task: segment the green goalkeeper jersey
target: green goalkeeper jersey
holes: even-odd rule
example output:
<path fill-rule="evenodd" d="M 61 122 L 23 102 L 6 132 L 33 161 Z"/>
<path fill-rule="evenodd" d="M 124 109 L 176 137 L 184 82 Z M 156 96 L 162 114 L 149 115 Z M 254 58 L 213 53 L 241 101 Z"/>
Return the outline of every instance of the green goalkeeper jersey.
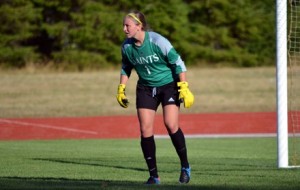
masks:
<path fill-rule="evenodd" d="M 178 81 L 178 74 L 187 70 L 184 63 L 179 55 L 168 40 L 159 34 L 154 32 L 145 32 L 145 37 L 142 46 L 135 46 L 134 39 L 130 38 L 126 39 L 122 46 L 122 65 L 121 74 L 130 77 L 132 69 L 135 69 L 139 77 L 138 83 L 146 86 L 157 87 L 167 84 L 174 81 Z"/>

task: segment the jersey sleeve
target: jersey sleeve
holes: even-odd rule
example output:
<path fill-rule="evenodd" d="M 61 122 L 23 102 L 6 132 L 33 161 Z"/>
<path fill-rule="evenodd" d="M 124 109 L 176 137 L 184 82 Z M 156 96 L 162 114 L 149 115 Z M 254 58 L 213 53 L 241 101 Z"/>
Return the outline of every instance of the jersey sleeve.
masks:
<path fill-rule="evenodd" d="M 167 56 L 170 64 L 171 64 L 171 68 L 175 71 L 176 74 L 178 74 L 182 72 L 185 72 L 187 70 L 185 65 L 179 54 L 178 54 L 174 48 L 173 48 L 168 52 Z"/>
<path fill-rule="evenodd" d="M 121 73 L 120 71 L 121 75 L 125 75 L 129 77 L 130 77 L 132 69 L 133 69 L 133 66 L 129 61 L 126 55 L 124 46 L 122 46 L 121 54 L 122 56 L 122 64 Z"/>
<path fill-rule="evenodd" d="M 159 48 L 166 59 L 166 60 L 170 66 L 170 67 L 174 73 L 178 74 L 186 71 L 186 67 L 184 62 L 183 61 L 180 56 L 169 41 L 169 40 L 162 36 L 156 33 L 155 32 L 153 39 L 153 40 Z"/>

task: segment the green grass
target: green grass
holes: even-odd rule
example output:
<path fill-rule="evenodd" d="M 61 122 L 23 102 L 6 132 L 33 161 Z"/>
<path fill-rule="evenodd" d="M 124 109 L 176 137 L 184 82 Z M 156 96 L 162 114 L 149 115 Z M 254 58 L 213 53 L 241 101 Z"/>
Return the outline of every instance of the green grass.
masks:
<path fill-rule="evenodd" d="M 169 139 L 157 139 L 157 162 L 162 185 L 151 187 L 141 184 L 147 179 L 148 175 L 145 162 L 140 149 L 139 140 L 135 139 L 113 140 L 67 140 L 45 141 L 0 141 L 1 156 L 0 161 L 0 189 L 65 189 L 69 190 L 80 189 L 126 189 L 130 190 L 151 189 L 187 189 L 191 190 L 200 189 L 217 189 L 221 190 L 230 189 L 281 189 L 300 189 L 300 169 L 277 169 L 276 150 L 276 138 L 220 138 L 218 139 L 187 139 L 189 159 L 192 167 L 192 178 L 190 183 L 186 185 L 179 185 L 177 181 L 179 176 L 179 162 L 174 149 Z"/>
<path fill-rule="evenodd" d="M 135 190 L 146 189 L 207 189 L 211 190 L 240 189 L 300 189 L 300 169 L 277 169 L 276 138 L 249 138 L 239 139 L 223 138 L 220 139 L 187 139 L 189 157 L 192 168 L 192 179 L 190 184 L 183 186 L 177 183 L 179 172 L 179 162 L 170 140 L 162 139 L 157 140 L 157 158 L 162 184 L 158 187 L 150 187 L 142 185 L 148 176 L 138 140 L 67 140 L 45 141 L 0 141 L 0 189 L 65 189 L 69 190 L 78 189 L 131 189 Z M 129 109 L 124 109 L 119 106 L 115 98 L 116 89 L 119 81 L 119 70 L 75 73 L 67 73 L 43 71 L 25 72 L 0 71 L 0 118 L 35 117 L 54 117 L 77 116 L 116 115 L 135 114 L 135 86 L 137 77 L 134 73 L 127 86 L 127 95 L 131 103 Z M 275 67 L 267 68 L 189 68 L 188 79 L 191 89 L 195 96 L 195 103 L 191 109 L 182 109 L 181 113 L 237 112 L 276 111 L 276 90 Z"/>
<path fill-rule="evenodd" d="M 117 102 L 115 97 L 119 80 L 119 70 L 104 70 L 99 71 L 78 73 L 71 73 L 36 71 L 32 72 L 21 71 L 19 72 L 5 71 L 0 71 L 0 117 L 8 118 L 27 117 L 46 117 L 87 116 L 110 115 L 123 115 L 136 114 L 135 105 L 135 88 L 137 77 L 134 71 L 126 89 L 127 96 L 130 102 L 130 106 L 126 109 L 121 108 Z M 181 113 L 237 112 L 276 111 L 276 88 L 275 67 L 268 67 L 266 68 L 188 68 L 187 77 L 191 90 L 195 96 L 195 104 L 189 109 L 182 109 Z"/>

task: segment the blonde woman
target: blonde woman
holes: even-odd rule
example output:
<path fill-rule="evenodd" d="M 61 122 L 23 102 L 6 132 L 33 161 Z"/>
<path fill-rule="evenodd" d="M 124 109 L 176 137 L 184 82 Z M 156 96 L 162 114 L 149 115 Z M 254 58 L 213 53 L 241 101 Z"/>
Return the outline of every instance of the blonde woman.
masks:
<path fill-rule="evenodd" d="M 185 108 L 191 107 L 194 101 L 194 97 L 189 89 L 186 77 L 186 66 L 179 55 L 168 40 L 160 34 L 147 30 L 147 23 L 144 15 L 140 12 L 131 12 L 124 17 L 123 24 L 123 30 L 127 38 L 122 45 L 122 65 L 120 77 L 120 83 L 118 87 L 117 100 L 122 107 L 127 108 L 129 103 L 125 93 L 126 84 L 131 74 L 132 69 L 135 69 L 139 77 L 137 82 L 136 93 L 136 104 L 137 114 L 139 121 L 141 137 L 141 147 L 148 169 L 150 176 L 145 184 L 160 184 L 160 180 L 156 160 L 156 148 L 154 136 L 153 125 L 157 109 L 160 104 L 162 105 L 164 123 L 180 160 L 180 170 L 179 183 L 189 183 L 191 175 L 191 168 L 188 161 L 187 151 L 184 134 L 179 126 L 179 117 L 180 103 L 183 102 Z"/>

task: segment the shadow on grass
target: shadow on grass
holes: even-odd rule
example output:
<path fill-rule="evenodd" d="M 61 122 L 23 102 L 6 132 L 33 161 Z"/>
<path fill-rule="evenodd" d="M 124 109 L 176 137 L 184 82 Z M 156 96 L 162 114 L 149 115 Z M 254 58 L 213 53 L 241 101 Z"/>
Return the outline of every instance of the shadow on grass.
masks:
<path fill-rule="evenodd" d="M 152 185 L 151 186 L 142 184 L 140 182 L 128 181 L 91 180 L 81 180 L 62 178 L 45 178 L 13 177 L 0 177 L 0 189 L 7 190 L 68 190 L 96 190 L 100 189 L 111 190 L 141 190 L 145 189 L 150 190 L 154 189 L 165 190 L 177 190 L 181 189 L 190 190 L 223 190 L 252 189 L 252 188 L 231 187 L 227 186 L 222 187 L 220 186 L 205 186 L 189 184 L 176 184 L 172 185 L 168 184 Z"/>
<path fill-rule="evenodd" d="M 128 167 L 112 165 L 112 166 L 109 165 L 105 162 L 104 164 L 99 163 L 99 160 L 96 160 L 97 163 L 94 163 L 90 161 L 85 163 L 84 160 L 73 161 L 75 160 L 57 159 L 50 159 L 36 158 L 32 159 L 34 160 L 42 161 L 57 162 L 55 163 L 69 164 L 84 165 L 91 166 L 104 167 L 108 167 L 116 169 L 122 169 L 138 171 L 148 171 L 148 170 L 140 168 L 134 167 Z"/>

